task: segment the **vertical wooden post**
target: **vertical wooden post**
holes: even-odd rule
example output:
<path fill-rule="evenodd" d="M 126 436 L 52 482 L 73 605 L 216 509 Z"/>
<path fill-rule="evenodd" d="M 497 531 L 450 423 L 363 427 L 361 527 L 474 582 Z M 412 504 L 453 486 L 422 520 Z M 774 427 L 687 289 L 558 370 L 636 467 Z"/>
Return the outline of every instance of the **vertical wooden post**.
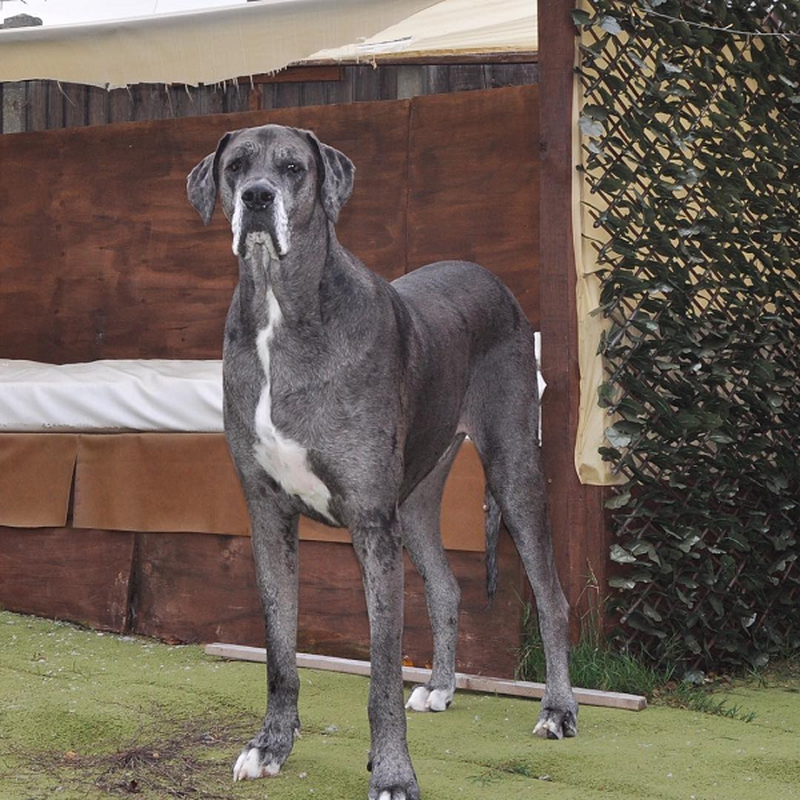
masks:
<path fill-rule="evenodd" d="M 576 4 L 570 0 L 538 0 L 541 170 L 540 243 L 541 275 L 541 325 L 543 344 L 543 370 L 548 386 L 543 399 L 543 461 L 548 483 L 549 512 L 560 576 L 573 612 L 573 637 L 579 633 L 580 620 L 595 603 L 597 592 L 587 588 L 595 576 L 601 595 L 605 594 L 608 541 L 604 520 L 602 488 L 580 485 L 574 465 L 574 448 L 578 421 L 579 384 L 576 279 L 572 234 L 572 102 L 576 36 L 569 11 Z"/>

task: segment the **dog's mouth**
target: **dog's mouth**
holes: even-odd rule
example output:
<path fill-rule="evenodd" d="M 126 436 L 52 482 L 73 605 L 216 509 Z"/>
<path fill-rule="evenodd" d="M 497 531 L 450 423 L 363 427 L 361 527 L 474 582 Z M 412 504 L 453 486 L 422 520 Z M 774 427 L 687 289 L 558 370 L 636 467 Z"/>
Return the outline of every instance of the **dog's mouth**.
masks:
<path fill-rule="evenodd" d="M 232 248 L 234 255 L 245 259 L 252 258 L 258 250 L 265 250 L 272 259 L 284 258 L 289 253 L 290 232 L 283 204 L 278 197 L 275 202 L 269 208 L 255 211 L 248 210 L 240 200 L 236 204 L 232 220 Z"/>

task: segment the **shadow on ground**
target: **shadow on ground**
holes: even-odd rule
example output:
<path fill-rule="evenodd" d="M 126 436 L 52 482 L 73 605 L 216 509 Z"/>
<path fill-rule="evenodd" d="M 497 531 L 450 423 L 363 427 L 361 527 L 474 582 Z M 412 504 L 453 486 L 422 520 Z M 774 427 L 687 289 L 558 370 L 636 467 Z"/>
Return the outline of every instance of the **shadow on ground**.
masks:
<path fill-rule="evenodd" d="M 140 797 L 145 798 L 192 798 L 364 800 L 368 783 L 365 767 L 369 742 L 366 715 L 367 680 L 357 677 L 302 670 L 301 711 L 303 734 L 279 778 L 233 785 L 230 770 L 241 746 L 258 729 L 265 699 L 264 666 L 205 657 L 199 647 L 175 647 L 139 638 L 120 637 L 4 612 L 0 614 L 0 799 Z M 752 723 L 660 706 L 639 713 L 583 707 L 578 739 L 550 742 L 530 735 L 539 708 L 536 702 L 461 693 L 446 714 L 408 715 L 410 749 L 426 800 L 515 800 L 525 798 L 721 798 L 800 798 L 800 679 L 788 678 L 766 688 L 742 683 L 725 693 L 732 703 L 757 713 Z"/>

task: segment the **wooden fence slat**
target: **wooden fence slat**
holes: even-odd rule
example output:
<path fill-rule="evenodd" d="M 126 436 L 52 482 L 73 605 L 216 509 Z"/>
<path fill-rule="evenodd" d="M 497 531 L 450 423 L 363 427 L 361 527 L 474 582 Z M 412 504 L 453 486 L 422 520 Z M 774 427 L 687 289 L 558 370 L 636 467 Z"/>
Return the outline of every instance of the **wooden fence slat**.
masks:
<path fill-rule="evenodd" d="M 380 76 L 378 70 L 369 65 L 360 65 L 352 68 L 354 71 L 354 101 L 365 101 L 379 99 L 380 95 Z"/>
<path fill-rule="evenodd" d="M 26 88 L 24 82 L 4 83 L 2 99 L 2 110 L 0 114 L 2 121 L 2 133 L 17 133 L 25 131 L 26 105 Z"/>
<path fill-rule="evenodd" d="M 237 81 L 227 81 L 224 86 L 224 102 L 223 100 L 224 113 L 235 113 L 248 110 L 249 83 Z"/>
<path fill-rule="evenodd" d="M 303 85 L 294 83 L 284 83 L 274 85 L 274 108 L 287 108 L 300 107 L 303 105 L 302 100 L 302 95 Z"/>
<path fill-rule="evenodd" d="M 87 87 L 83 85 L 70 83 L 68 84 L 63 84 L 64 96 L 64 127 L 72 128 L 85 126 L 87 123 L 87 116 L 88 100 L 86 90 Z"/>
<path fill-rule="evenodd" d="M 64 127 L 64 93 L 61 84 L 51 81 L 48 85 L 47 116 L 47 129 L 59 129 Z"/>
<path fill-rule="evenodd" d="M 133 100 L 130 91 L 126 88 L 112 90 L 109 94 L 109 123 L 118 123 L 127 122 L 132 119 Z"/>
<path fill-rule="evenodd" d="M 489 88 L 486 78 L 486 73 L 483 65 L 479 64 L 460 64 L 448 67 L 450 75 L 449 83 L 451 92 Z"/>
<path fill-rule="evenodd" d="M 394 99 L 398 97 L 398 75 L 399 67 L 393 66 L 389 66 L 378 70 L 375 70 L 378 76 L 379 94 L 377 99 L 386 100 Z"/>
<path fill-rule="evenodd" d="M 27 81 L 26 116 L 26 131 L 38 131 L 47 129 L 47 81 Z"/>
<path fill-rule="evenodd" d="M 303 84 L 301 96 L 303 106 L 325 105 L 325 84 L 319 81 L 311 81 Z"/>
<path fill-rule="evenodd" d="M 425 67 L 426 77 L 426 85 L 427 89 L 426 93 L 433 94 L 450 93 L 450 78 L 449 67 L 444 65 L 431 65 Z"/>
<path fill-rule="evenodd" d="M 107 124 L 109 112 L 109 92 L 102 87 L 88 86 L 86 89 L 87 113 L 87 125 L 94 126 Z"/>

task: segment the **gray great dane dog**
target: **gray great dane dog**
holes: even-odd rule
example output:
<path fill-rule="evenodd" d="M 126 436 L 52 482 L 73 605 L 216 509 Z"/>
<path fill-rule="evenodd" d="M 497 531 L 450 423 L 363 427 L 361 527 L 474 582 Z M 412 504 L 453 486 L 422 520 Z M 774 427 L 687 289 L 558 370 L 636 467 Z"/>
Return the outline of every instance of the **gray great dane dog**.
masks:
<path fill-rule="evenodd" d="M 440 502 L 447 473 L 466 434 L 477 446 L 486 475 L 488 589 L 491 597 L 496 585 L 496 547 L 501 515 L 515 543 L 535 593 L 546 658 L 547 686 L 534 732 L 552 739 L 576 735 L 578 710 L 568 676 L 568 607 L 555 570 L 537 436 L 539 410 L 533 333 L 526 317 L 507 287 L 476 264 L 452 261 L 429 265 L 390 283 L 370 271 L 336 240 L 335 223 L 352 190 L 355 170 L 351 160 L 307 131 L 269 125 L 227 133 L 187 177 L 188 197 L 207 225 L 219 196 L 232 230 L 240 277 L 227 318 L 224 337 L 224 409 L 226 438 L 240 477 L 252 522 L 252 543 L 266 624 L 268 705 L 262 729 L 243 749 L 234 767 L 234 780 L 276 775 L 288 756 L 300 726 L 297 707 L 299 684 L 296 662 L 299 515 L 349 529 L 363 575 L 371 634 L 371 678 L 368 707 L 371 735 L 369 800 L 418 800 L 419 788 L 407 747 L 402 677 L 403 546 L 423 578 L 434 641 L 433 669 L 430 683 L 413 689 L 407 708 L 443 712 L 454 696 L 459 588 L 444 554 L 439 531 Z"/>

